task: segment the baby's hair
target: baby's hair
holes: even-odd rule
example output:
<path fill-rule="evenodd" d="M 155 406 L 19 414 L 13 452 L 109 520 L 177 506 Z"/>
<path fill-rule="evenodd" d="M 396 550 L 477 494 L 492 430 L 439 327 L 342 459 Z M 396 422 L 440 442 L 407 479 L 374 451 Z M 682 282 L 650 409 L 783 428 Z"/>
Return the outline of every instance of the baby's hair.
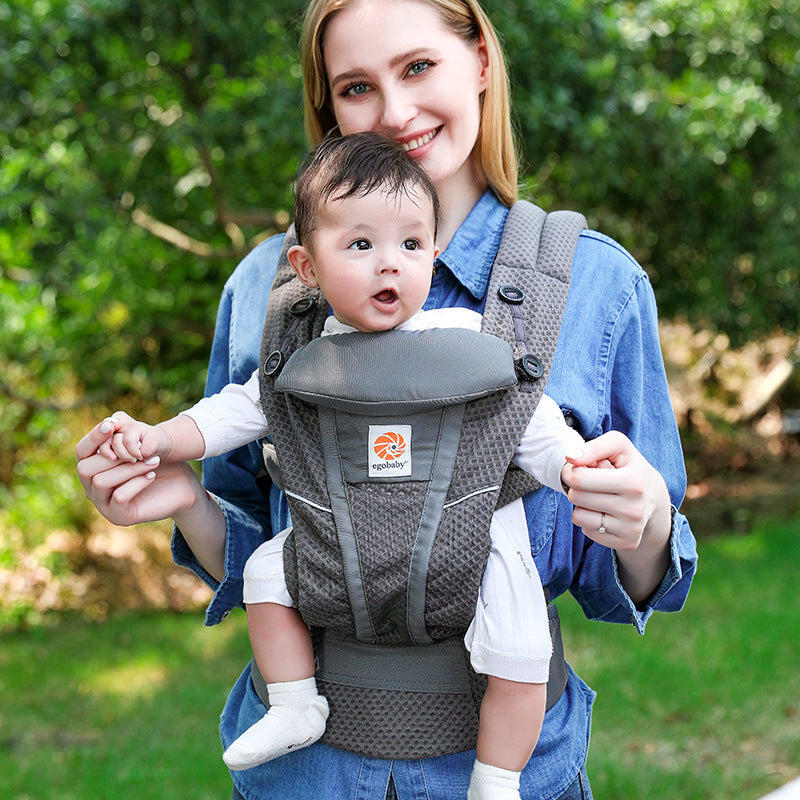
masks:
<path fill-rule="evenodd" d="M 301 245 L 308 246 L 311 234 L 318 226 L 320 217 L 327 202 L 354 196 L 364 196 L 376 190 L 384 192 L 390 197 L 411 196 L 413 191 L 429 197 L 433 208 L 434 239 L 438 231 L 439 205 L 435 187 L 423 169 L 409 157 L 399 144 L 375 132 L 364 132 L 345 136 L 333 135 L 327 137 L 309 153 L 301 165 L 296 178 L 294 220 L 297 239 Z"/>

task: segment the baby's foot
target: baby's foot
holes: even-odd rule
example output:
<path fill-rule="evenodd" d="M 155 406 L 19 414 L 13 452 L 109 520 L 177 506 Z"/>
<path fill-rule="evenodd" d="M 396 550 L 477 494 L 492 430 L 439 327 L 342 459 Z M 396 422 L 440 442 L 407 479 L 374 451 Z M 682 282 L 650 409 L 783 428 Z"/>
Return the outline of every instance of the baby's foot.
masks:
<path fill-rule="evenodd" d="M 308 704 L 301 707 L 283 706 L 272 706 L 265 715 L 237 738 L 223 754 L 223 760 L 230 769 L 236 771 L 248 769 L 283 755 L 310 745 L 318 740 L 324 732 L 329 711 L 327 701 L 322 695 L 318 695 Z"/>

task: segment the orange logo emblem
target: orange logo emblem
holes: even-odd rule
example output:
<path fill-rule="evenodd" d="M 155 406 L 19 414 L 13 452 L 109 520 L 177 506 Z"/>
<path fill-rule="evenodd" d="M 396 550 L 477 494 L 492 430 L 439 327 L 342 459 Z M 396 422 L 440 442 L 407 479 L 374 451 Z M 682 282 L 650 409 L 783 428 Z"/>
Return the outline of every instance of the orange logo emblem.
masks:
<path fill-rule="evenodd" d="M 402 435 L 396 432 L 390 431 L 378 436 L 374 441 L 373 448 L 376 455 L 381 459 L 387 461 L 392 461 L 402 456 L 406 449 L 406 440 Z"/>

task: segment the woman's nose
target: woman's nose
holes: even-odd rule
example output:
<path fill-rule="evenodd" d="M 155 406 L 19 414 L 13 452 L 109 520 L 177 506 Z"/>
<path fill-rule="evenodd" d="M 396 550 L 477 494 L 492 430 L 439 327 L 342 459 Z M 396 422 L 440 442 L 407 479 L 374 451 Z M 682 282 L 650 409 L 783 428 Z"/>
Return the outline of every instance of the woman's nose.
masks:
<path fill-rule="evenodd" d="M 400 90 L 392 89 L 383 91 L 383 104 L 381 112 L 381 125 L 386 129 L 401 132 L 416 115 L 416 108 L 408 94 Z"/>

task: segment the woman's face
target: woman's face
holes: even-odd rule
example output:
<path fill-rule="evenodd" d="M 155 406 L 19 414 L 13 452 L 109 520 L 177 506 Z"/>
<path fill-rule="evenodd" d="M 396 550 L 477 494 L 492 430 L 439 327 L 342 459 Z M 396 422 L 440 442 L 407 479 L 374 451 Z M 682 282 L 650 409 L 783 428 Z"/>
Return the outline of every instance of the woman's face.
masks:
<path fill-rule="evenodd" d="M 480 96 L 487 86 L 487 62 L 484 44 L 467 42 L 447 27 L 434 6 L 421 0 L 356 0 L 330 19 L 323 40 L 323 54 L 335 116 L 342 134 L 374 130 L 401 143 L 413 158 L 419 161 L 439 190 L 452 186 L 472 191 L 485 180 L 473 154 L 480 124 Z"/>

